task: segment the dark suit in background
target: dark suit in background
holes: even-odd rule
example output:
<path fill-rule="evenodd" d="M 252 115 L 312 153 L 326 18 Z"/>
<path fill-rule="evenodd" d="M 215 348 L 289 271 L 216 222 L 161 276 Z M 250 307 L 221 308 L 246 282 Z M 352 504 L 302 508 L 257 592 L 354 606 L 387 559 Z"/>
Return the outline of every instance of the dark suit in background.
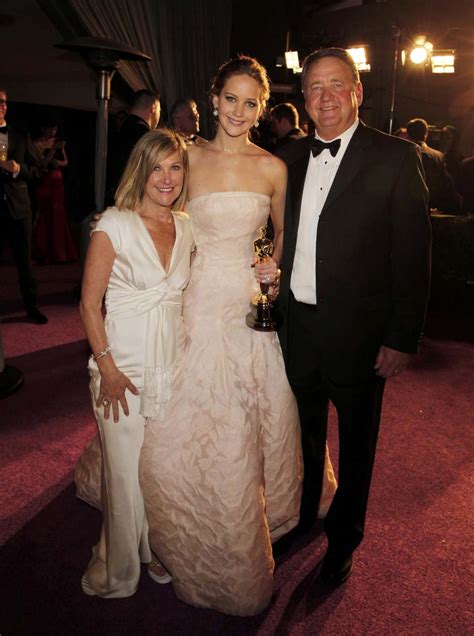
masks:
<path fill-rule="evenodd" d="M 134 114 L 129 114 L 120 128 L 116 145 L 115 154 L 110 155 L 108 166 L 106 197 L 106 206 L 114 204 L 115 193 L 124 170 L 134 146 L 143 135 L 150 130 L 149 124 L 140 117 Z"/>
<path fill-rule="evenodd" d="M 455 213 L 461 211 L 461 198 L 456 189 L 453 178 L 449 173 L 447 169 L 445 158 L 443 153 L 427 145 L 426 142 L 417 142 L 421 151 L 422 160 L 426 178 L 426 182 L 429 190 L 429 207 L 444 212 L 451 212 Z"/>
<path fill-rule="evenodd" d="M 11 245 L 13 256 L 18 272 L 20 289 L 24 305 L 27 313 L 32 314 L 37 310 L 37 286 L 32 272 L 31 253 L 32 225 L 32 214 L 28 189 L 28 184 L 39 178 L 43 170 L 41 160 L 38 156 L 26 132 L 8 125 L 8 159 L 16 161 L 20 167 L 20 171 L 16 177 L 4 170 L 0 170 L 0 222 L 1 226 L 0 239 L 3 245 L 7 240 Z"/>
<path fill-rule="evenodd" d="M 429 128 L 428 123 L 423 118 L 414 118 L 407 123 L 407 132 L 409 139 L 418 145 L 421 151 L 422 160 L 425 173 L 426 182 L 429 190 L 429 205 L 430 209 L 436 209 L 442 212 L 459 212 L 461 208 L 461 198 L 456 189 L 453 178 L 449 173 L 447 169 L 445 157 L 443 153 L 435 149 L 428 146 L 426 142 L 428 138 Z"/>

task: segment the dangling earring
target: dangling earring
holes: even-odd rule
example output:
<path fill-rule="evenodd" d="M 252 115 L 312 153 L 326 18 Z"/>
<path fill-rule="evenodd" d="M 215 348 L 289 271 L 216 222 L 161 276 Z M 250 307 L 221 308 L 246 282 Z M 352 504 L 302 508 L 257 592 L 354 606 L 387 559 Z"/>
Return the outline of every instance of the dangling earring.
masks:
<path fill-rule="evenodd" d="M 259 123 L 258 119 L 254 125 L 254 128 L 258 128 L 259 124 Z"/>
<path fill-rule="evenodd" d="M 218 116 L 218 111 L 217 107 L 215 107 L 212 112 L 213 116 L 216 117 Z"/>

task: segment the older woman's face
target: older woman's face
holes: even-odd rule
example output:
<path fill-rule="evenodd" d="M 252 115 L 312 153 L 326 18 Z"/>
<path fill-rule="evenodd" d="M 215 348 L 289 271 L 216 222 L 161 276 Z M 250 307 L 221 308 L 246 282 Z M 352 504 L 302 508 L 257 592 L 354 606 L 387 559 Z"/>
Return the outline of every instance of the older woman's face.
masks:
<path fill-rule="evenodd" d="M 144 196 L 143 200 L 156 206 L 169 209 L 182 192 L 185 173 L 184 169 L 183 160 L 180 152 L 177 150 L 157 163 L 156 163 L 146 183 Z"/>

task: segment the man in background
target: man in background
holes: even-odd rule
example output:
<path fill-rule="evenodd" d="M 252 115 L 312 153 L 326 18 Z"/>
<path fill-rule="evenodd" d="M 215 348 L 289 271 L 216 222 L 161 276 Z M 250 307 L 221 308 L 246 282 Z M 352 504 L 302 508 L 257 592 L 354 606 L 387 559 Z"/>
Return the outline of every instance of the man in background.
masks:
<path fill-rule="evenodd" d="M 7 110 L 7 92 L 1 88 L 0 93 L 0 250 L 8 240 L 18 272 L 19 285 L 26 313 L 30 321 L 39 325 L 47 324 L 48 319 L 37 307 L 37 286 L 33 275 L 31 257 L 32 227 L 32 213 L 28 189 L 28 182 L 38 179 L 43 171 L 42 164 L 26 132 L 13 126 L 7 125 L 5 118 Z"/>
<path fill-rule="evenodd" d="M 117 142 L 116 151 L 114 156 L 109 156 L 106 202 L 109 205 L 113 205 L 116 190 L 126 164 L 134 147 L 140 138 L 147 132 L 156 128 L 160 119 L 161 109 L 159 96 L 147 90 L 143 89 L 135 93 L 133 99 L 130 111 L 120 128 Z"/>
<path fill-rule="evenodd" d="M 459 212 L 461 207 L 461 198 L 456 190 L 453 179 L 448 171 L 443 153 L 427 145 L 428 133 L 428 124 L 424 119 L 416 118 L 409 121 L 406 127 L 409 140 L 417 144 L 421 151 L 422 161 L 425 173 L 426 181 L 429 191 L 429 205 L 430 209 L 437 210 L 441 212 Z"/>
<path fill-rule="evenodd" d="M 277 137 L 274 154 L 284 159 L 289 144 L 294 141 L 307 136 L 299 126 L 299 115 L 295 106 L 290 103 L 282 103 L 275 106 L 271 111 L 271 119 L 272 129 Z"/>
<path fill-rule="evenodd" d="M 198 109 L 195 100 L 188 98 L 176 101 L 173 105 L 170 112 L 170 118 L 171 126 L 179 133 L 183 136 L 188 144 L 197 143 L 205 143 L 206 140 L 199 135 L 200 125 L 200 118 Z"/>

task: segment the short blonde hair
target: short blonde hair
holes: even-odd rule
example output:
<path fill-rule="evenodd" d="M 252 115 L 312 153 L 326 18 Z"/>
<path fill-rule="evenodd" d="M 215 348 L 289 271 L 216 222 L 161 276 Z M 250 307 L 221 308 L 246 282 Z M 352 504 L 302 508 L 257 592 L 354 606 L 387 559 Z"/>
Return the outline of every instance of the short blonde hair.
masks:
<path fill-rule="evenodd" d="M 132 152 L 128 161 L 116 192 L 115 205 L 122 209 L 135 210 L 139 205 L 144 197 L 146 184 L 155 166 L 175 151 L 179 151 L 182 159 L 184 171 L 183 187 L 179 196 L 173 204 L 172 210 L 183 210 L 187 195 L 189 165 L 187 149 L 184 140 L 176 132 L 166 129 L 156 129 L 148 132 L 139 139 Z"/>

